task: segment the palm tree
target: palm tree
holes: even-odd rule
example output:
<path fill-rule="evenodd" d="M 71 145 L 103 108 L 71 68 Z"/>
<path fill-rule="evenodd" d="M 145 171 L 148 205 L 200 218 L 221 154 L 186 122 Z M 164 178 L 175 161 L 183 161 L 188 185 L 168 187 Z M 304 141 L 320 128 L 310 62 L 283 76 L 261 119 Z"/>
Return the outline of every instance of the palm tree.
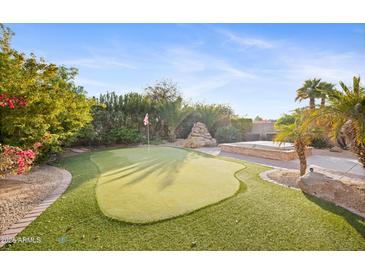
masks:
<path fill-rule="evenodd" d="M 163 121 L 167 124 L 169 139 L 170 142 L 174 142 L 176 139 L 176 130 L 185 119 L 192 112 L 191 107 L 188 106 L 184 104 L 182 98 L 178 97 L 179 98 L 174 101 L 167 101 L 163 104 L 160 107 L 159 113 Z"/>
<path fill-rule="evenodd" d="M 343 91 L 333 91 L 329 93 L 328 98 L 330 104 L 320 110 L 314 112 L 311 116 L 322 119 L 328 123 L 332 130 L 332 137 L 336 138 L 340 134 L 341 130 L 345 129 L 345 134 L 350 141 L 350 149 L 358 155 L 360 161 L 365 168 L 365 89 L 360 84 L 360 77 L 353 77 L 353 82 L 352 87 L 348 87 L 344 83 L 340 81 L 340 85 Z"/>
<path fill-rule="evenodd" d="M 309 104 L 310 109 L 315 109 L 315 99 L 320 97 L 321 92 L 317 89 L 321 81 L 321 79 L 313 78 L 315 79 L 306 80 L 303 85 L 302 87 L 297 90 L 297 95 L 295 99 L 296 102 L 297 100 L 301 101 L 309 98 L 310 101 Z"/>
<path fill-rule="evenodd" d="M 335 89 L 335 85 L 331 83 L 327 82 L 320 82 L 318 86 L 319 96 L 321 100 L 321 104 L 320 102 L 321 107 L 323 107 L 325 106 L 326 98 L 328 98 L 328 95 L 334 91 Z"/>
<path fill-rule="evenodd" d="M 233 111 L 229 106 L 222 104 L 196 104 L 195 106 L 195 110 L 198 115 L 200 121 L 205 124 L 208 130 L 212 136 L 214 136 L 217 128 L 225 126 L 229 124 L 231 116 L 233 115 Z"/>
<path fill-rule="evenodd" d="M 320 132 L 317 128 L 313 126 L 308 122 L 309 112 L 308 110 L 301 110 L 297 109 L 292 115 L 295 119 L 293 123 L 276 123 L 275 126 L 279 133 L 275 136 L 275 141 L 280 143 L 285 142 L 293 142 L 297 154 L 300 162 L 300 175 L 303 176 L 306 172 L 307 166 L 306 153 L 306 148 L 311 144 L 312 140 L 319 136 Z"/>

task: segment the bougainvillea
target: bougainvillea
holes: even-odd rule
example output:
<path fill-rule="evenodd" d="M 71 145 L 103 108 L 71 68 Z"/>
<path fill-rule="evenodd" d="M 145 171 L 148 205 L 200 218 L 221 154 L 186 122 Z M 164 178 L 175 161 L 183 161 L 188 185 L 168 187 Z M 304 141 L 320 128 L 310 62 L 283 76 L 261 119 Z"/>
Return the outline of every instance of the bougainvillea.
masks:
<path fill-rule="evenodd" d="M 13 97 L 10 96 L 6 93 L 0 93 L 0 107 L 4 108 L 7 107 L 11 109 L 13 109 L 19 107 L 24 107 L 26 106 L 28 102 L 25 98 L 26 97 L 17 97 L 13 96 Z"/>
<path fill-rule="evenodd" d="M 4 177 L 5 175 L 12 174 L 16 174 L 20 175 L 30 170 L 37 156 L 39 148 L 42 146 L 41 143 L 37 142 L 33 146 L 32 148 L 24 149 L 24 150 L 19 147 L 9 146 L 8 145 L 0 146 L 0 177 Z"/>
<path fill-rule="evenodd" d="M 60 152 L 62 148 L 70 143 L 82 127 L 83 127 L 92 121 L 91 108 L 95 103 L 94 99 L 88 98 L 84 89 L 75 83 L 75 78 L 79 72 L 74 68 L 68 68 L 47 62 L 42 58 L 38 58 L 33 54 L 27 55 L 12 48 L 11 43 L 13 32 L 0 23 L 0 95 L 3 95 L 0 99 L 0 143 L 13 146 L 30 147 L 34 143 L 41 140 L 43 145 L 39 152 L 38 159 L 46 158 L 50 154 Z"/>

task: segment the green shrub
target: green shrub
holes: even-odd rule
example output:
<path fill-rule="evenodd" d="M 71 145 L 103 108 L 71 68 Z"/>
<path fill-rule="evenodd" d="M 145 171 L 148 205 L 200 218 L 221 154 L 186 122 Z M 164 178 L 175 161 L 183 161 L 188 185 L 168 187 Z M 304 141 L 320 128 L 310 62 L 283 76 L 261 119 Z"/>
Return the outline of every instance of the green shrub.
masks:
<path fill-rule="evenodd" d="M 222 127 L 217 129 L 215 136 L 216 139 L 218 143 L 231 142 L 238 142 L 243 140 L 243 132 L 240 130 L 232 126 L 225 126 L 227 127 Z"/>
<path fill-rule="evenodd" d="M 78 131 L 92 120 L 91 108 L 95 103 L 93 99 L 88 99 L 83 88 L 76 85 L 74 80 L 78 72 L 74 69 L 47 63 L 42 59 L 37 58 L 33 55 L 28 56 L 11 48 L 10 41 L 12 36 L 12 32 L 0 24 L 0 94 L 10 98 L 24 98 L 25 107 L 13 108 L 11 104 L 9 108 L 0 107 L 0 143 L 13 146 L 28 147 L 37 142 L 41 141 L 43 145 L 40 154 L 40 159 L 48 153 L 54 153 L 60 151 L 62 147 L 66 145 Z"/>
<path fill-rule="evenodd" d="M 129 144 L 135 144 L 141 142 L 142 138 L 142 137 L 139 131 L 134 129 L 126 128 L 115 128 L 110 131 L 110 135 L 109 137 L 111 141 L 115 140 L 116 143 Z"/>
<path fill-rule="evenodd" d="M 236 128 L 244 133 L 249 132 L 252 128 L 252 123 L 253 123 L 251 118 L 232 117 L 231 119 L 231 123 L 232 127 Z"/>
<path fill-rule="evenodd" d="M 329 148 L 331 146 L 327 138 L 320 137 L 322 138 L 316 138 L 312 141 L 311 145 L 312 147 L 320 149 L 325 148 Z"/>

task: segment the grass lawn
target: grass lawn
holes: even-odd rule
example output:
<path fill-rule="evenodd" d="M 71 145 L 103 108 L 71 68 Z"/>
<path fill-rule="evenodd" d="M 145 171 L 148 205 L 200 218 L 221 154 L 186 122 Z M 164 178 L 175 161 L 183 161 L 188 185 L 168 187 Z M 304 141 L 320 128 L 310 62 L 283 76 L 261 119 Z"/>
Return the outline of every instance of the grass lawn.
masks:
<path fill-rule="evenodd" d="M 23 237 L 41 237 L 41 243 L 18 243 L 2 248 L 6 250 L 365 250 L 365 220 L 345 210 L 323 201 L 305 195 L 301 192 L 260 180 L 259 173 L 268 168 L 256 164 L 240 161 L 246 168 L 235 173 L 241 184 L 237 194 L 220 202 L 179 217 L 150 224 L 134 224 L 123 222 L 107 217 L 100 211 L 95 194 L 98 181 L 105 172 L 109 172 L 119 164 L 115 161 L 98 161 L 99 152 L 82 154 L 62 161 L 60 165 L 73 173 L 73 181 L 67 192 L 18 236 Z M 123 149 L 105 152 L 123 156 Z M 213 157 L 200 155 L 208 160 Z M 207 179 L 203 176 L 199 176 L 202 181 Z M 122 162 L 120 168 L 128 164 Z M 203 197 L 201 192 L 197 197 Z"/>
<path fill-rule="evenodd" d="M 130 148 L 96 153 L 90 158 L 98 166 L 101 173 L 96 188 L 96 195 L 99 206 L 103 213 L 112 218 L 131 223 L 148 223 L 175 217 L 218 202 L 235 194 L 240 186 L 238 179 L 234 176 L 236 172 L 244 168 L 242 164 L 222 160 L 215 158 L 208 158 L 187 150 L 164 147 L 148 149 L 144 148 Z"/>

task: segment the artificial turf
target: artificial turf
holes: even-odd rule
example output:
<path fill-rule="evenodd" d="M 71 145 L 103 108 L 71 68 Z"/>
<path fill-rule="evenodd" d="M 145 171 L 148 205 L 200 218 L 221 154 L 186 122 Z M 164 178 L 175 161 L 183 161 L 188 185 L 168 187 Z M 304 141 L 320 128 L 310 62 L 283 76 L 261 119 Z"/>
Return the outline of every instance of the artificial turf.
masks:
<path fill-rule="evenodd" d="M 201 209 L 189 214 L 171 219 L 150 224 L 131 224 L 109 218 L 100 211 L 95 195 L 96 184 L 101 173 L 98 166 L 90 159 L 96 153 L 86 153 L 70 158 L 65 158 L 59 164 L 73 174 L 73 182 L 64 195 L 60 198 L 18 236 L 21 237 L 40 237 L 41 243 L 20 242 L 1 248 L 5 250 L 365 250 L 365 220 L 339 207 L 304 194 L 298 191 L 263 181 L 258 174 L 269 168 L 247 162 L 241 162 L 247 167 L 236 174 L 241 182 L 240 188 L 237 194 L 216 204 Z"/>
<path fill-rule="evenodd" d="M 150 148 L 140 147 L 98 152 L 91 157 L 92 161 L 97 165 L 101 173 L 96 186 L 96 196 L 101 211 L 106 215 L 112 218 L 131 223 L 150 223 L 189 213 L 197 209 L 216 203 L 233 195 L 238 191 L 240 185 L 238 179 L 234 176 L 236 172 L 245 167 L 240 164 L 211 157 L 209 158 L 187 150 L 164 147 L 154 147 Z"/>

